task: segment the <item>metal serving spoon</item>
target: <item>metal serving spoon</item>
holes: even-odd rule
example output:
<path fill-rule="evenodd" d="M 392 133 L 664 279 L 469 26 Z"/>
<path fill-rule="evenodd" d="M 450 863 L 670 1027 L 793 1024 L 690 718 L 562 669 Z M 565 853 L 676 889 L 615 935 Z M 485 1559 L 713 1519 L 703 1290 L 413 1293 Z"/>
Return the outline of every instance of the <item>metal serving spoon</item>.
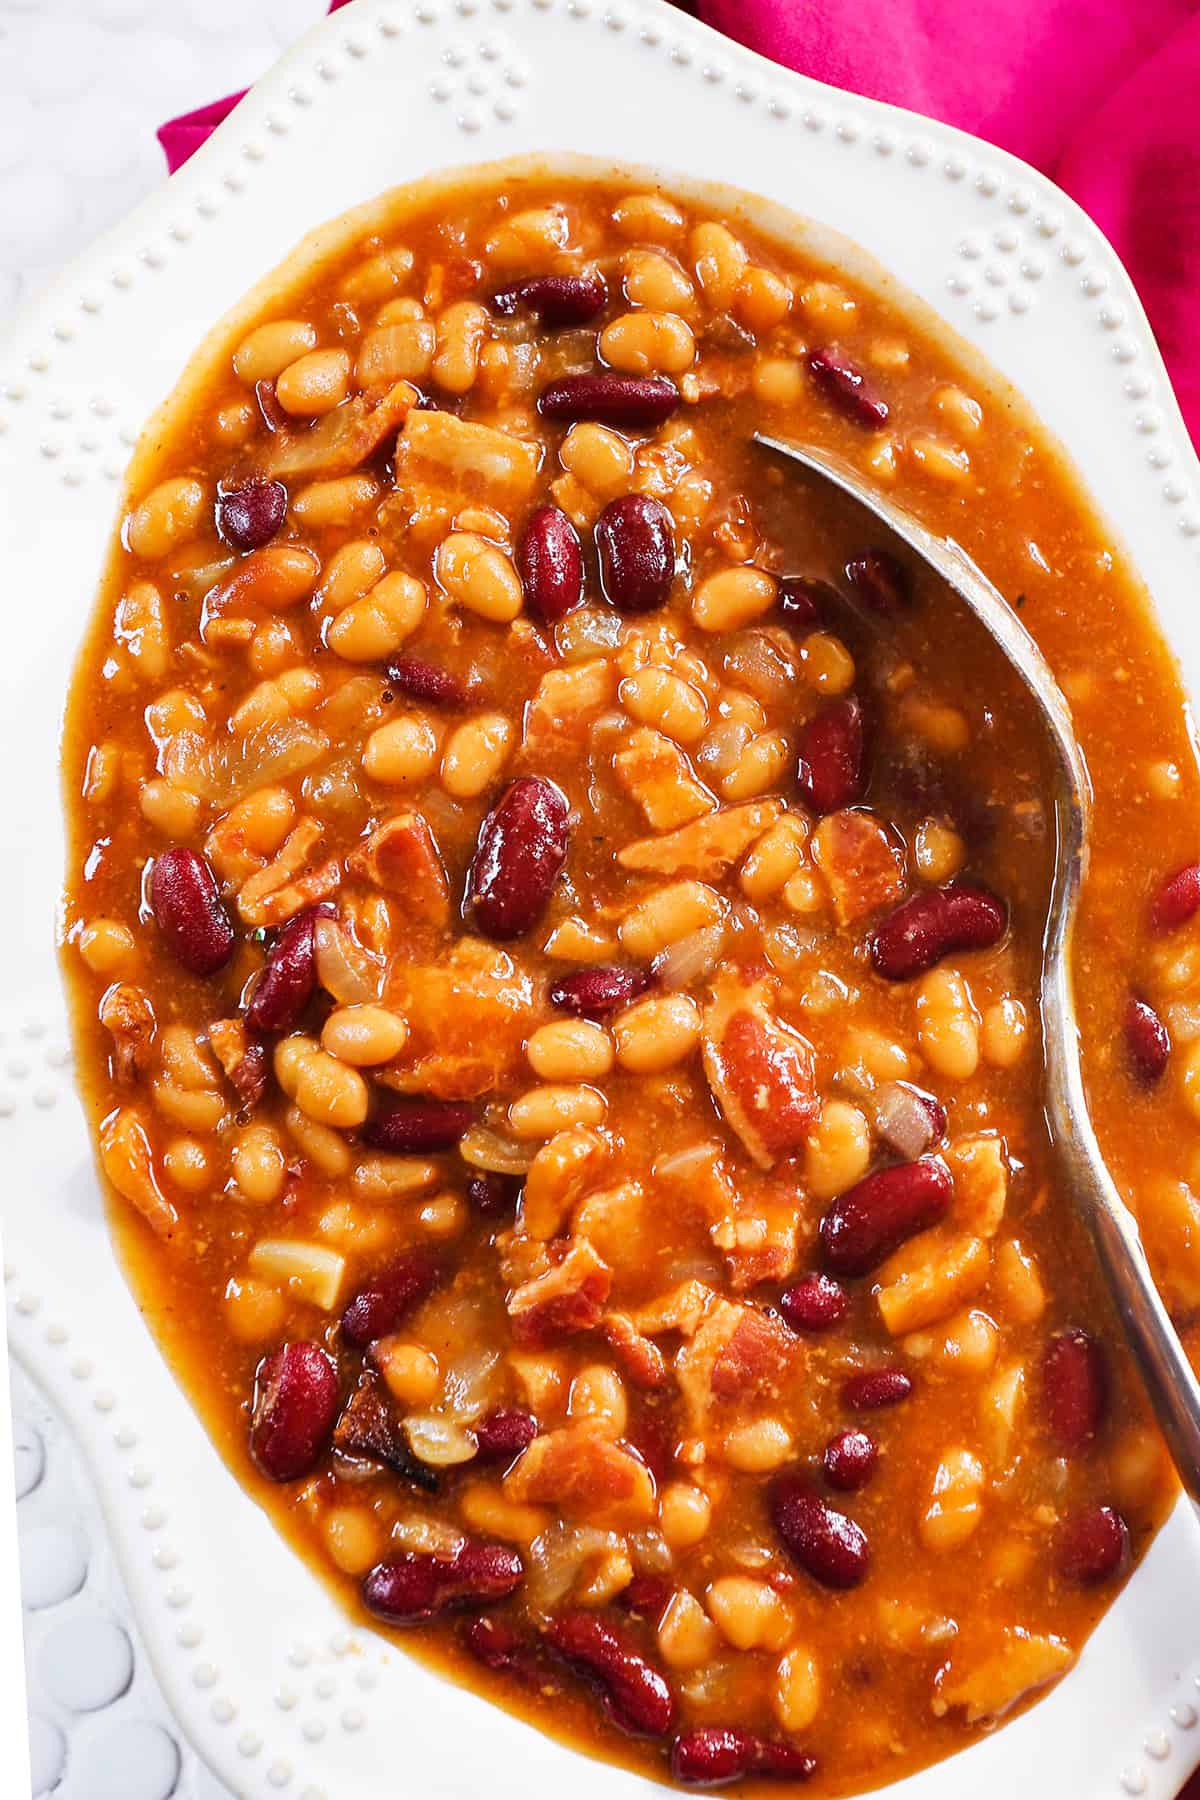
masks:
<path fill-rule="evenodd" d="M 873 489 L 839 458 L 759 432 L 753 440 L 835 485 L 882 522 L 960 597 L 1021 677 L 1035 703 L 1053 747 L 1056 856 L 1044 937 L 1040 993 L 1045 1080 L 1044 1100 L 1051 1142 L 1062 1178 L 1087 1225 L 1154 1410 L 1187 1493 L 1200 1506 L 1200 1386 L 1151 1277 L 1136 1223 L 1120 1196 L 1103 1159 L 1091 1121 L 1083 1085 L 1072 975 L 1072 934 L 1088 852 L 1090 782 L 1065 700 L 1042 653 L 1011 607 L 964 552 L 950 540 L 935 537 L 911 514 Z"/>

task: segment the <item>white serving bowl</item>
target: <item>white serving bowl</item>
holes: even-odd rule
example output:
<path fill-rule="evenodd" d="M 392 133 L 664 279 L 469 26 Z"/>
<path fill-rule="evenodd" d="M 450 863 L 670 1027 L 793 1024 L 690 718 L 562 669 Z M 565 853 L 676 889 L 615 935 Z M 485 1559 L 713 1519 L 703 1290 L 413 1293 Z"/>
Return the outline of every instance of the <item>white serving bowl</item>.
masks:
<path fill-rule="evenodd" d="M 64 688 L 94 591 L 131 446 L 208 328 L 318 223 L 432 169 L 538 151 L 580 153 L 739 185 L 847 235 L 922 299 L 1018 387 L 1066 447 L 1142 573 L 1193 693 L 1199 691 L 1200 473 L 1139 302 L 1113 251 L 1086 217 L 1048 181 L 1013 158 L 947 127 L 818 85 L 765 62 L 653 0 L 360 0 L 304 37 L 182 172 L 70 268 L 17 322 L 0 355 L 0 551 L 7 645 L 0 673 L 10 734 L 0 782 L 9 871 L 0 891 L 0 944 L 8 974 L 0 1018 L 0 1138 L 7 1151 L 3 1220 L 11 1347 L 68 1415 L 89 1458 L 144 1636 L 180 1725 L 238 1795 L 380 1800 L 412 1787 L 437 1800 L 488 1790 L 497 1800 L 649 1794 L 642 1778 L 577 1755 L 438 1677 L 346 1618 L 226 1470 L 149 1337 L 112 1255 L 81 1110 L 72 1088 L 52 925 L 64 867 L 56 754 Z M 891 1791 L 904 1800 L 1171 1798 L 1200 1758 L 1200 1661 L 1192 1596 L 1200 1591 L 1200 1532 L 1182 1503 L 1063 1684 L 1014 1724 Z"/>

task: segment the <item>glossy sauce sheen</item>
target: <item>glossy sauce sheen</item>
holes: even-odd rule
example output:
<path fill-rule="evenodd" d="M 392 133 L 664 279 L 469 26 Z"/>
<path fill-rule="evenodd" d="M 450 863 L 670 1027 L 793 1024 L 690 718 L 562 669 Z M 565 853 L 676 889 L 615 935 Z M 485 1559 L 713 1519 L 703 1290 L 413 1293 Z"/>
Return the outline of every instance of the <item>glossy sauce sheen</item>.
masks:
<path fill-rule="evenodd" d="M 231 1466 L 349 1606 L 500 1701 L 583 1746 L 684 1785 L 800 1779 L 831 1795 L 881 1783 L 959 1748 L 1063 1674 L 1166 1510 L 1174 1488 L 1080 1230 L 1054 1183 L 1040 1115 L 1035 979 L 1051 847 L 1038 735 L 1018 684 L 942 591 L 839 497 L 784 470 L 747 440 L 761 426 L 839 451 L 975 557 L 1034 631 L 1070 699 L 1096 788 L 1093 865 L 1079 937 L 1080 1005 L 1095 1122 L 1182 1324 L 1200 1304 L 1194 1136 L 1200 1101 L 1197 781 L 1172 666 L 1109 539 L 1022 410 L 888 300 L 700 203 L 604 183 L 531 179 L 391 209 L 227 337 L 139 461 L 127 518 L 76 678 L 64 747 L 71 845 L 63 948 L 118 1241 L 140 1302 Z"/>

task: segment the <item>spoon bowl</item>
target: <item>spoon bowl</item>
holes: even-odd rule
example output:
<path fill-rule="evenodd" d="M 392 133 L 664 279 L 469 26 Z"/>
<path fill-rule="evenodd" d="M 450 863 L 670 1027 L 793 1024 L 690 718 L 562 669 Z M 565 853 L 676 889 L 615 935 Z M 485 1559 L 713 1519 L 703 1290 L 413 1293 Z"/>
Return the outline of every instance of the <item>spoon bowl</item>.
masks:
<path fill-rule="evenodd" d="M 1045 1078 L 1044 1101 L 1050 1140 L 1061 1181 L 1087 1226 L 1154 1411 L 1183 1485 L 1193 1502 L 1200 1505 L 1200 1386 L 1152 1278 L 1135 1220 L 1120 1195 L 1103 1158 L 1091 1119 L 1083 1082 L 1072 972 L 1072 934 L 1087 863 L 1092 788 L 1066 700 L 1037 644 L 1009 604 L 958 545 L 927 530 L 910 512 L 886 498 L 834 455 L 760 432 L 753 441 L 835 486 L 879 520 L 954 592 L 1000 649 L 1027 688 L 1050 743 L 1055 856 L 1043 943 L 1039 993 Z"/>

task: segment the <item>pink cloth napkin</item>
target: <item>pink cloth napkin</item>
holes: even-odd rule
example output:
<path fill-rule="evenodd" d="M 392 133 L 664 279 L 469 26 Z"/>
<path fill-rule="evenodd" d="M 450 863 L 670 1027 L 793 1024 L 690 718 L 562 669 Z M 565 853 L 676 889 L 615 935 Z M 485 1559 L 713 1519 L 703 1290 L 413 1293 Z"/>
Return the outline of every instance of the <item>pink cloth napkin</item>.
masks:
<path fill-rule="evenodd" d="M 763 54 L 834 85 L 928 114 L 987 138 L 1046 171 L 1090 213 L 1117 249 L 1137 286 L 1166 360 L 1193 439 L 1200 446 L 1200 102 L 1200 0 L 858 0 L 696 0 L 688 9 Z M 172 171 L 187 159 L 236 103 L 236 95 L 165 124 L 158 133 Z"/>

